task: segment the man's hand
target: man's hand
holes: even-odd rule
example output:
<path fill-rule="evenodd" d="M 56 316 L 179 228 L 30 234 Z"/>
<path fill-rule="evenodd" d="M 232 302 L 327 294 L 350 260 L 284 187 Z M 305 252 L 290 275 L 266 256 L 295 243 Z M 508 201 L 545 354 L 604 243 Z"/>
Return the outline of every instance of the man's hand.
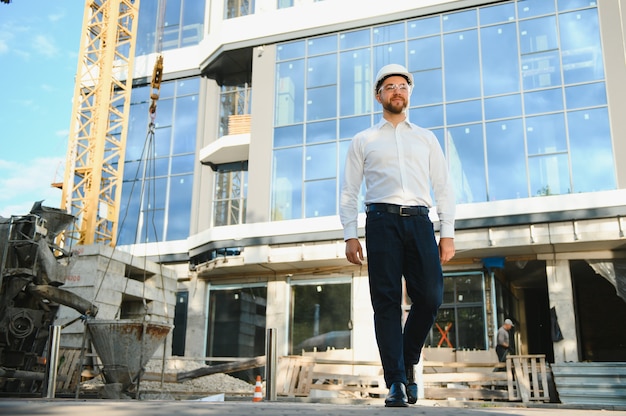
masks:
<path fill-rule="evenodd" d="M 364 259 L 363 254 L 362 247 L 358 239 L 354 238 L 346 240 L 346 249 L 345 251 L 347 260 L 351 263 L 361 265 Z"/>
<path fill-rule="evenodd" d="M 442 265 L 449 261 L 453 258 L 455 254 L 454 239 L 452 238 L 441 238 L 439 244 L 439 249 L 440 261 Z"/>

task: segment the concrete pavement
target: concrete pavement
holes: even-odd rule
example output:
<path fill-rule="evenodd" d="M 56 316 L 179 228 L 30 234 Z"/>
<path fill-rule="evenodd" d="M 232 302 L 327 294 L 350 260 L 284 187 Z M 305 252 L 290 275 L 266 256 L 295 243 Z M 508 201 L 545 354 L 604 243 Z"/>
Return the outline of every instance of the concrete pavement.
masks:
<path fill-rule="evenodd" d="M 182 416 L 205 415 L 252 416 L 381 416 L 385 415 L 402 416 L 408 415 L 449 416 L 553 416 L 557 415 L 570 416 L 611 416 L 626 415 L 626 409 L 613 410 L 608 409 L 568 408 L 557 405 L 537 405 L 530 407 L 506 407 L 485 403 L 462 404 L 421 403 L 405 408 L 384 408 L 382 401 L 365 404 L 344 404 L 295 402 L 207 401 L 189 401 L 125 400 L 121 401 L 107 400 L 33 399 L 0 399 L 0 415 L 23 416 L 55 416 L 122 416 L 153 415 Z"/>

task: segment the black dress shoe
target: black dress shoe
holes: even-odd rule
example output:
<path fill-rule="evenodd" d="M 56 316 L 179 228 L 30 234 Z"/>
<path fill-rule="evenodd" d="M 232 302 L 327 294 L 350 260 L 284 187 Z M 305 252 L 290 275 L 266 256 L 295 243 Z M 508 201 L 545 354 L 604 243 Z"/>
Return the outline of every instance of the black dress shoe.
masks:
<path fill-rule="evenodd" d="M 409 404 L 415 404 L 417 401 L 417 394 L 418 396 L 417 388 L 417 384 L 415 383 L 410 383 L 406 385 L 406 388 L 407 400 Z"/>
<path fill-rule="evenodd" d="M 389 391 L 386 397 L 385 402 L 385 407 L 408 407 L 407 397 L 405 385 L 401 382 L 395 382 L 390 386 Z"/>

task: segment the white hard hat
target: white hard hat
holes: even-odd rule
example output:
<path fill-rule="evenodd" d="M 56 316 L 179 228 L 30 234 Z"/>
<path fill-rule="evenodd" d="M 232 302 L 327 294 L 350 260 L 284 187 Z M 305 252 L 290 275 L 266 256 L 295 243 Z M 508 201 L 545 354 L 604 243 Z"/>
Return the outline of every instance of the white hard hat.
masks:
<path fill-rule="evenodd" d="M 509 325 L 514 326 L 514 325 L 511 319 L 505 319 L 504 324 L 508 324 Z"/>
<path fill-rule="evenodd" d="M 385 79 L 391 76 L 397 75 L 406 78 L 409 85 L 413 87 L 413 77 L 411 73 L 403 66 L 398 64 L 390 64 L 382 67 L 378 72 L 376 76 L 375 85 L 375 91 L 378 92 L 380 86 Z"/>

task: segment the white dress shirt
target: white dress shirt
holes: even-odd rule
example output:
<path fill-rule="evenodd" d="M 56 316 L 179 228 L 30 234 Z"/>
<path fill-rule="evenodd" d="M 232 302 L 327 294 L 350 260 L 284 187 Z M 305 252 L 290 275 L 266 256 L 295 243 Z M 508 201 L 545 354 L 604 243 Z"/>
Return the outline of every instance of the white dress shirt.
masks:
<path fill-rule="evenodd" d="M 454 238 L 455 195 L 442 149 L 433 133 L 406 120 L 400 123 L 394 128 L 392 124 L 383 118 L 379 123 L 357 134 L 352 141 L 346 157 L 345 172 L 340 201 L 340 217 L 344 230 L 344 239 L 357 238 L 358 196 L 364 178 L 366 187 L 365 204 L 374 203 L 385 203 L 401 205 L 420 205 L 431 208 L 433 204 L 430 191 L 432 186 L 440 223 L 440 237 Z"/>

